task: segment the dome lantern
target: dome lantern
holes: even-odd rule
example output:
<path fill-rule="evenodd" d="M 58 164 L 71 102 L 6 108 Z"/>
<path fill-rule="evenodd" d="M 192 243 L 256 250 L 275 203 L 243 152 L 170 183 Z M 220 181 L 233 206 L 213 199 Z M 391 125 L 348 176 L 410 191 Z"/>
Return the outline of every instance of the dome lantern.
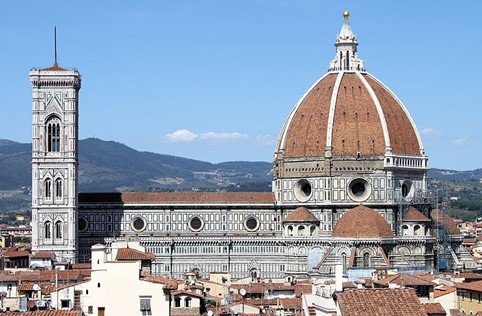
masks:
<path fill-rule="evenodd" d="M 338 35 L 335 44 L 336 50 L 336 54 L 335 58 L 331 61 L 330 66 L 330 71 L 364 71 L 364 62 L 358 57 L 357 52 L 357 48 L 358 44 L 357 39 L 355 35 L 352 30 L 348 20 L 350 14 L 346 9 L 343 14 L 344 18 L 344 22 L 339 34 Z"/>

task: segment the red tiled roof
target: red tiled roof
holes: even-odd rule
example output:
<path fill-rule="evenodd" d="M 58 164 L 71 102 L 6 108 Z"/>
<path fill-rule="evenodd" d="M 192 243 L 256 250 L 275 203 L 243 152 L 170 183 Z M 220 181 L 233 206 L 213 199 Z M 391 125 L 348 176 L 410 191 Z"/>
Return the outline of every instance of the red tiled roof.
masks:
<path fill-rule="evenodd" d="M 445 315 L 446 313 L 444 309 L 440 303 L 424 303 L 423 306 L 428 315 L 435 314 L 443 314 Z"/>
<path fill-rule="evenodd" d="M 27 257 L 31 254 L 27 251 L 9 251 L 2 255 L 6 258 L 14 258 L 23 257 Z"/>
<path fill-rule="evenodd" d="M 394 284 L 402 286 L 435 286 L 435 284 L 429 281 L 407 274 L 402 273 L 395 275 L 386 277 L 380 280 L 374 281 L 374 284 L 380 284 L 378 285 L 388 286 L 388 284 Z"/>
<path fill-rule="evenodd" d="M 174 297 L 180 295 L 186 295 L 196 297 L 202 299 L 204 296 L 200 294 L 194 292 L 183 290 L 179 290 L 177 291 L 171 292 L 171 296 Z"/>
<path fill-rule="evenodd" d="M 359 290 L 349 290 L 335 295 L 338 301 L 340 310 L 343 316 L 358 316 L 362 315 L 379 316 L 428 316 L 413 289 L 361 289 Z"/>
<path fill-rule="evenodd" d="M 120 250 L 119 248 L 116 256 L 116 260 L 154 260 L 156 256 L 152 253 L 147 253 L 131 248 L 121 248 Z"/>
<path fill-rule="evenodd" d="M 477 281 L 465 283 L 456 283 L 456 287 L 460 289 L 463 289 L 478 292 L 482 292 L 482 279 L 481 281 Z"/>
<path fill-rule="evenodd" d="M 311 211 L 304 207 L 298 207 L 290 214 L 284 219 L 283 218 L 283 222 L 314 222 L 319 223 L 319 221 Z"/>
<path fill-rule="evenodd" d="M 164 289 L 177 289 L 178 285 L 183 282 L 178 280 L 165 278 L 160 276 L 149 275 L 147 274 L 143 274 L 140 279 L 149 282 L 153 283 L 164 284 L 165 285 Z"/>
<path fill-rule="evenodd" d="M 68 71 L 68 70 L 62 67 L 61 67 L 56 63 L 54 63 L 51 67 L 45 68 L 41 70 L 48 71 Z"/>
<path fill-rule="evenodd" d="M 403 218 L 403 221 L 416 222 L 421 222 L 423 221 L 428 222 L 432 221 L 430 219 L 414 207 L 410 207 L 407 212 Z"/>
<path fill-rule="evenodd" d="M 365 238 L 376 237 L 392 237 L 393 233 L 387 221 L 378 213 L 374 210 L 363 205 L 359 205 L 345 213 L 338 222 L 334 228 L 332 233 L 333 237 Z"/>
<path fill-rule="evenodd" d="M 83 193 L 79 194 L 79 203 L 109 203 L 130 204 L 187 204 L 192 203 L 209 204 L 246 203 L 273 204 L 275 201 L 273 192 L 133 192 L 113 193 Z"/>
<path fill-rule="evenodd" d="M 434 290 L 434 298 L 437 298 L 447 294 L 452 293 L 456 291 L 456 287 L 445 285 L 441 286 L 437 286 Z"/>
<path fill-rule="evenodd" d="M 460 231 L 457 226 L 456 222 L 447 214 L 442 210 L 437 209 L 433 209 L 431 213 L 431 216 L 434 221 L 440 225 L 442 225 L 450 235 L 459 235 Z"/>
<path fill-rule="evenodd" d="M 53 259 L 55 258 L 55 254 L 52 252 L 47 252 L 42 251 L 35 253 L 32 257 L 32 259 Z"/>
<path fill-rule="evenodd" d="M 86 270 L 91 269 L 92 265 L 91 263 L 76 263 L 72 264 L 72 269 L 75 270 Z"/>

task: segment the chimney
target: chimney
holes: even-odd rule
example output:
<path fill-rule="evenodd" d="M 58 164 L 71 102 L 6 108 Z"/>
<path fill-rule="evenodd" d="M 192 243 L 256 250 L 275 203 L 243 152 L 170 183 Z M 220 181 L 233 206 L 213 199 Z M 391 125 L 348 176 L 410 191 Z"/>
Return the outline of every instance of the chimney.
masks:
<path fill-rule="evenodd" d="M 342 286 L 343 278 L 343 267 L 341 263 L 337 263 L 335 266 L 335 290 L 338 292 L 342 292 L 343 288 Z"/>

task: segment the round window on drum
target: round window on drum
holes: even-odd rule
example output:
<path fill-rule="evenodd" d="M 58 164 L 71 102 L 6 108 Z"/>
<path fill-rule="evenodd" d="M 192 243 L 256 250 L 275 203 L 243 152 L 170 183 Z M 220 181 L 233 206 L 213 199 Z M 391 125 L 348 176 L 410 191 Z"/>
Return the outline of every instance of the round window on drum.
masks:
<path fill-rule="evenodd" d="M 197 216 L 194 216 L 190 218 L 189 223 L 189 227 L 191 231 L 195 231 L 196 232 L 202 230 L 203 226 L 204 226 L 204 222 L 201 217 Z"/>
<path fill-rule="evenodd" d="M 259 222 L 257 218 L 253 216 L 249 216 L 251 217 L 246 218 L 244 225 L 246 229 L 247 230 L 252 232 L 258 230 L 259 226 Z"/>
<path fill-rule="evenodd" d="M 134 231 L 139 232 L 144 231 L 147 225 L 147 224 L 144 218 L 140 216 L 136 216 L 138 217 L 134 217 L 131 223 L 131 226 Z"/>

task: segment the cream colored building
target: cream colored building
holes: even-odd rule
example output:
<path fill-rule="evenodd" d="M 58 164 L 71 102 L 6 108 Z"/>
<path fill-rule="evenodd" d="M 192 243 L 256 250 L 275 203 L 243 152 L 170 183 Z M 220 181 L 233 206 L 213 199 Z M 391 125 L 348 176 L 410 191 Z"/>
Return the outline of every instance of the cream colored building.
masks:
<path fill-rule="evenodd" d="M 170 302 L 169 290 L 165 289 L 171 284 L 166 280 L 152 276 L 141 277 L 141 264 L 140 260 L 122 261 L 116 261 L 116 249 L 110 249 L 100 244 L 92 246 L 92 272 L 90 281 L 82 284 L 81 306 L 83 311 L 86 315 L 106 316 L 115 315 L 169 315 Z M 134 243 L 129 243 L 129 247 L 142 251 L 143 247 L 139 247 Z"/>

